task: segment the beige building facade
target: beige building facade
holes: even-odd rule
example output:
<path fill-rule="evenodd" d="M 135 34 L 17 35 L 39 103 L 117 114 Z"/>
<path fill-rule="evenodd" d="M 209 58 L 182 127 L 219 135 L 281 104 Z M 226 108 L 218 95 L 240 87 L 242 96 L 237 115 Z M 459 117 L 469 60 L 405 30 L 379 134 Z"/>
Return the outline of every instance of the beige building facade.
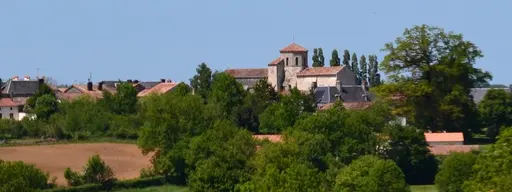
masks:
<path fill-rule="evenodd" d="M 246 69 L 229 69 L 225 71 L 233 76 L 247 89 L 252 87 L 259 79 L 265 79 L 278 91 L 288 90 L 295 87 L 302 91 L 309 91 L 314 85 L 327 87 L 337 86 L 337 81 L 344 85 L 356 85 L 355 76 L 349 69 L 343 66 L 329 67 L 308 67 L 308 50 L 297 44 L 293 43 L 280 50 L 279 57 L 270 62 L 266 68 Z"/>

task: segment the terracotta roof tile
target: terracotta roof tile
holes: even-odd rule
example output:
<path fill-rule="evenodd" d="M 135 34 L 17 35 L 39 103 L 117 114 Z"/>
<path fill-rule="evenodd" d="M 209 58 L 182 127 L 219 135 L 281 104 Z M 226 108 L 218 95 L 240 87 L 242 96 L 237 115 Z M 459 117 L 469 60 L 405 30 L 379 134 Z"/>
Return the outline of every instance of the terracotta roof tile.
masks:
<path fill-rule="evenodd" d="M 301 46 L 295 43 L 293 43 L 284 48 L 279 51 L 281 52 L 307 52 L 308 50 Z"/>
<path fill-rule="evenodd" d="M 3 107 L 14 107 L 18 105 L 9 98 L 0 98 L 0 106 Z"/>
<path fill-rule="evenodd" d="M 146 89 L 138 93 L 138 97 L 143 97 L 152 94 L 163 94 L 168 92 L 178 85 L 179 83 L 170 82 L 172 83 L 165 82 L 167 83 L 160 83 L 157 85 L 149 89 Z"/>
<path fill-rule="evenodd" d="M 477 150 L 481 148 L 480 147 L 479 145 L 436 145 L 434 146 L 430 146 L 429 148 L 432 154 L 437 155 L 447 155 L 453 152 L 469 152 L 473 150 Z"/>
<path fill-rule="evenodd" d="M 64 92 L 68 89 L 66 88 L 57 88 L 57 90 L 61 92 Z"/>
<path fill-rule="evenodd" d="M 80 93 L 57 93 L 56 96 L 56 98 L 60 100 L 64 100 L 71 101 L 81 97 L 82 96 L 86 94 Z M 94 98 L 96 98 L 95 96 Z"/>
<path fill-rule="evenodd" d="M 252 68 L 247 68 L 245 69 L 229 69 L 225 71 L 227 73 L 231 75 L 236 78 L 265 78 L 269 75 L 268 74 L 267 68 L 256 68 L 250 69 Z"/>
<path fill-rule="evenodd" d="M 461 132 L 456 132 L 452 133 L 424 133 L 426 141 L 429 142 L 463 142 L 464 140 L 463 133 Z"/>
<path fill-rule="evenodd" d="M 97 85 L 93 85 L 92 91 L 87 90 L 87 85 L 81 84 L 73 84 L 71 87 L 67 88 L 66 92 L 63 93 L 65 93 L 70 89 L 74 87 L 74 88 L 78 89 L 81 93 L 81 94 L 85 94 L 89 95 L 94 98 L 98 99 L 103 97 L 103 91 L 107 91 L 113 93 L 114 93 L 117 91 L 112 88 L 106 87 L 108 86 L 103 86 L 103 88 L 102 90 L 98 90 L 98 86 Z M 76 97 L 75 95 L 74 97 Z"/>
<path fill-rule="evenodd" d="M 365 109 L 369 107 L 374 103 L 372 102 L 343 102 L 345 109 L 354 110 L 358 110 Z M 329 103 L 325 105 L 324 104 L 321 108 L 320 106 L 320 110 L 326 110 L 331 108 L 334 104 L 335 103 Z"/>
<path fill-rule="evenodd" d="M 310 76 L 329 75 L 335 75 L 345 67 L 343 66 L 338 66 L 334 67 L 319 67 L 307 68 L 298 73 L 297 76 Z"/>
<path fill-rule="evenodd" d="M 278 64 L 282 61 L 283 61 L 284 58 L 283 57 L 279 57 L 275 59 L 268 64 L 269 65 L 277 65 Z"/>
<path fill-rule="evenodd" d="M 282 140 L 281 135 L 253 135 L 253 138 L 257 140 L 263 140 L 267 139 L 272 142 L 281 142 Z"/>

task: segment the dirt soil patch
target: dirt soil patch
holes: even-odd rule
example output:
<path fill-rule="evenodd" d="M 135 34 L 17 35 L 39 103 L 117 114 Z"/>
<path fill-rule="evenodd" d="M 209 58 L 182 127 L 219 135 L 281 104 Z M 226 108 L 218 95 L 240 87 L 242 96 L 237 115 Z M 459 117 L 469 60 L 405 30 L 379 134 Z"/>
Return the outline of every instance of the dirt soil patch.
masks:
<path fill-rule="evenodd" d="M 95 154 L 99 154 L 102 159 L 113 169 L 115 176 L 119 179 L 129 179 L 138 177 L 141 169 L 150 166 L 150 156 L 143 156 L 140 150 L 133 144 L 97 143 L 89 143 L 85 144 L 62 144 L 50 145 L 28 146 L 4 147 L 0 147 L 0 159 L 8 161 L 23 161 L 27 163 L 34 164 L 39 168 L 50 173 L 50 177 L 57 176 L 57 184 L 62 185 L 66 185 L 66 181 L 63 175 L 65 169 L 69 166 L 72 170 L 81 171 L 90 157 Z"/>

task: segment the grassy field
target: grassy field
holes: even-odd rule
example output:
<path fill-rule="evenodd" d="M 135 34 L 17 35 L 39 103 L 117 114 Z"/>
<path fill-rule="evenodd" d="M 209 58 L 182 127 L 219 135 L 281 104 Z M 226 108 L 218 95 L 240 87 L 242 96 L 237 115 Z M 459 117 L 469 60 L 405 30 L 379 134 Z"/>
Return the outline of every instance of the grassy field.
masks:
<path fill-rule="evenodd" d="M 438 191 L 435 186 L 436 185 L 414 185 L 416 186 L 411 186 L 411 191 L 414 192 L 438 192 Z"/>
<path fill-rule="evenodd" d="M 188 189 L 185 187 L 175 186 L 171 185 L 168 185 L 164 186 L 152 187 L 140 189 L 127 189 L 116 191 L 117 192 L 188 192 Z"/>

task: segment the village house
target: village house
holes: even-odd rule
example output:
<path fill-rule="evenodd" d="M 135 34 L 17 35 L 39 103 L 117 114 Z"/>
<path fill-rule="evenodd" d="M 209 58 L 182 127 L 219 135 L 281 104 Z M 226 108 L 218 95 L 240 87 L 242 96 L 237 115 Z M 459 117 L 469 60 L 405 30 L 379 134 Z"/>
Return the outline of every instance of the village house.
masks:
<path fill-rule="evenodd" d="M 134 87 L 137 92 L 137 97 L 143 97 L 152 94 L 162 94 L 171 92 L 179 83 L 175 83 L 170 80 L 161 79 L 160 81 L 148 81 L 142 82 L 137 80 L 117 81 L 101 81 L 95 84 L 89 80 L 87 84 L 74 84 L 57 94 L 56 95 L 59 100 L 73 100 L 80 97 L 85 95 L 89 96 L 94 99 L 102 99 L 104 91 L 109 92 L 115 95 L 119 83 L 130 83 Z"/>
<path fill-rule="evenodd" d="M 44 77 L 35 79 L 31 79 L 28 75 L 21 79 L 16 75 L 5 82 L 0 81 L 1 96 L 0 97 L 0 118 L 7 118 L 16 120 L 20 120 L 27 115 L 24 109 L 27 99 L 35 94 L 39 89 L 40 85 L 45 83 Z M 54 88 L 50 86 L 52 89 Z"/>
<path fill-rule="evenodd" d="M 280 50 L 279 57 L 270 62 L 266 68 L 253 68 L 231 69 L 224 71 L 233 76 L 236 80 L 242 84 L 245 89 L 250 89 L 260 80 L 265 80 L 279 92 L 288 91 L 295 87 L 301 91 L 306 92 L 313 89 L 317 100 L 318 108 L 338 100 L 349 103 L 355 103 L 364 102 L 369 104 L 374 97 L 369 92 L 365 82 L 362 86 L 356 84 L 354 73 L 347 67 L 343 66 L 325 67 L 308 67 L 308 50 L 295 43 L 293 43 L 288 46 Z M 364 103 L 359 106 L 366 106 Z"/>

